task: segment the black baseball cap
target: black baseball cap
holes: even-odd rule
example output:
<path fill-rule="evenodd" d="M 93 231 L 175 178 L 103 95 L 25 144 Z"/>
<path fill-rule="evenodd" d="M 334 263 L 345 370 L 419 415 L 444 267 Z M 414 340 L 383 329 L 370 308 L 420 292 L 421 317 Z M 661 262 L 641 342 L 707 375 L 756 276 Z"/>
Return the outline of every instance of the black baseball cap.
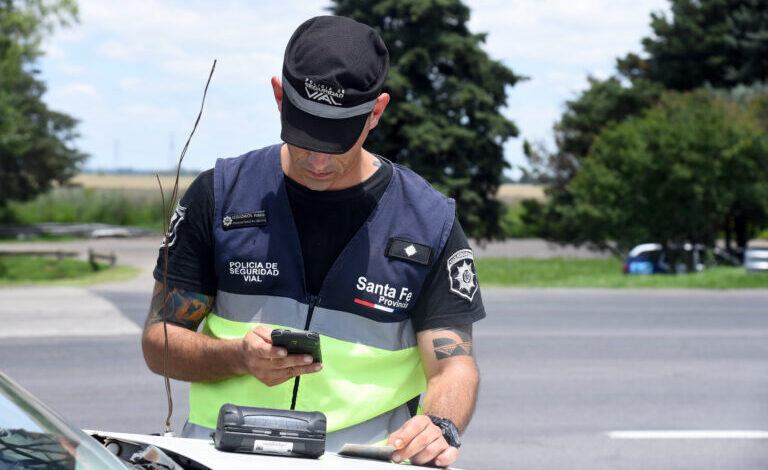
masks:
<path fill-rule="evenodd" d="M 373 28 L 346 17 L 334 16 L 320 16 L 309 19 L 297 28 L 286 46 L 282 72 L 283 96 L 281 118 L 282 129 L 281 137 L 284 142 L 306 149 L 324 153 L 339 154 L 347 152 L 357 141 L 383 87 L 389 68 L 389 55 L 383 40 Z"/>

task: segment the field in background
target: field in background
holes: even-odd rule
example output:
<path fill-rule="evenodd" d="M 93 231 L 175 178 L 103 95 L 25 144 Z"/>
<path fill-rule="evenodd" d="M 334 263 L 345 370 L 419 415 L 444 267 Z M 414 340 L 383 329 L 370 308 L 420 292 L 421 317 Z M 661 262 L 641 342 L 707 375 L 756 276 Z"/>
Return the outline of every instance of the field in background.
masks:
<path fill-rule="evenodd" d="M 163 208 L 159 191 L 128 189 L 104 189 L 72 187 L 54 189 L 28 202 L 9 202 L 0 214 L 0 223 L 11 225 L 30 225 L 49 222 L 58 223 L 101 223 L 113 225 L 138 227 L 162 232 Z"/>
<path fill-rule="evenodd" d="M 155 175 L 130 175 L 108 174 L 89 173 L 78 175 L 71 180 L 72 185 L 81 186 L 85 188 L 104 189 L 119 189 L 140 190 L 157 191 L 159 195 L 159 188 Z M 166 193 L 170 191 L 174 183 L 175 177 L 168 175 L 161 175 L 160 180 Z M 186 189 L 195 178 L 187 175 L 179 177 L 179 189 Z"/>
<path fill-rule="evenodd" d="M 0 211 L 0 224 L 24 225 L 48 222 L 75 223 L 95 222 L 145 228 L 162 231 L 161 197 L 155 175 L 90 173 L 77 175 L 68 187 L 58 188 L 31 201 L 23 203 L 11 202 L 7 208 Z M 523 222 L 525 211 L 520 202 L 525 199 L 544 201 L 546 197 L 543 186 L 530 184 L 504 184 L 500 188 L 496 198 L 507 207 L 500 223 L 506 238 L 537 238 L 536 230 Z M 160 175 L 166 197 L 169 197 L 174 181 L 174 175 Z M 180 197 L 196 177 L 187 175 L 179 178 Z M 768 227 L 757 238 L 768 238 Z"/>
<path fill-rule="evenodd" d="M 102 223 L 123 226 L 130 226 L 162 231 L 163 221 L 162 199 L 156 176 L 149 174 L 144 175 L 124 174 L 93 174 L 79 174 L 65 187 L 59 187 L 39 196 L 32 201 L 22 202 L 11 201 L 0 213 L 0 223 L 14 225 L 29 225 L 48 222 L 61 223 Z M 175 179 L 175 175 L 160 175 L 166 200 L 169 201 Z M 194 180 L 194 176 L 182 176 L 179 180 L 179 198 Z"/>
<path fill-rule="evenodd" d="M 505 204 L 512 206 L 518 205 L 524 199 L 535 199 L 543 202 L 546 198 L 544 191 L 544 187 L 540 185 L 526 184 L 505 184 L 501 186 L 497 195 L 497 199 Z"/>
<path fill-rule="evenodd" d="M 81 186 L 85 188 L 106 189 L 157 190 L 158 185 L 154 175 L 128 175 L 106 174 L 81 174 L 72 179 L 72 184 Z M 542 201 L 546 198 L 542 185 L 522 184 L 504 184 L 500 188 L 496 198 L 508 205 L 517 205 L 524 199 L 536 199 Z M 178 184 L 181 189 L 186 189 L 195 178 L 191 176 L 181 176 Z M 171 188 L 174 178 L 166 175 L 160 177 L 164 188 Z"/>
<path fill-rule="evenodd" d="M 0 224 L 19 225 L 30 225 L 47 222 L 64 223 L 101 223 L 123 226 L 130 226 L 161 231 L 163 226 L 161 196 L 156 177 L 151 174 L 133 174 L 85 173 L 75 176 L 67 187 L 59 187 L 28 202 L 10 202 L 6 208 L 0 210 Z M 507 206 L 501 224 L 507 238 L 528 238 L 536 236 L 523 221 L 524 211 L 519 202 L 527 198 L 544 200 L 545 196 L 541 186 L 526 184 L 504 184 L 496 197 Z M 160 175 L 166 199 L 170 196 L 175 177 L 171 175 Z M 196 177 L 187 175 L 179 178 L 179 195 L 180 197 Z"/>

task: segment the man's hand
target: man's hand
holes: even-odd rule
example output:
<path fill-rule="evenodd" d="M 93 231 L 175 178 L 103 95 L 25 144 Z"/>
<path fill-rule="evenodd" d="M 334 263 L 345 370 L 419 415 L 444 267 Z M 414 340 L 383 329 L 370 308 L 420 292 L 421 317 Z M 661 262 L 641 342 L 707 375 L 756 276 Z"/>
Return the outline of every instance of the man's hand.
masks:
<path fill-rule="evenodd" d="M 468 424 L 475 402 L 479 377 L 472 353 L 472 324 L 437 328 L 420 332 L 417 336 L 420 355 L 428 383 L 422 406 L 425 415 L 418 415 L 405 422 L 402 427 L 390 435 L 387 444 L 396 447 L 392 457 L 396 463 L 409 459 L 413 464 L 446 467 L 452 464 L 458 457 L 458 449 L 449 445 L 443 436 L 442 431 L 426 414 L 449 418 L 461 432 Z"/>
<path fill-rule="evenodd" d="M 423 465 L 431 464 L 441 467 L 446 467 L 453 463 L 458 456 L 458 449 L 448 445 L 442 434 L 441 429 L 437 426 L 425 415 L 417 415 L 409 420 L 399 429 L 390 435 L 387 444 L 396 447 L 391 459 L 398 463 L 410 458 L 412 464 Z"/>
<path fill-rule="evenodd" d="M 242 362 L 244 366 L 244 373 L 249 373 L 266 385 L 270 387 L 284 382 L 296 376 L 321 371 L 322 363 L 312 363 L 312 356 L 307 354 L 287 354 L 286 348 L 273 345 L 271 339 L 272 328 L 261 325 L 250 331 L 242 340 Z"/>

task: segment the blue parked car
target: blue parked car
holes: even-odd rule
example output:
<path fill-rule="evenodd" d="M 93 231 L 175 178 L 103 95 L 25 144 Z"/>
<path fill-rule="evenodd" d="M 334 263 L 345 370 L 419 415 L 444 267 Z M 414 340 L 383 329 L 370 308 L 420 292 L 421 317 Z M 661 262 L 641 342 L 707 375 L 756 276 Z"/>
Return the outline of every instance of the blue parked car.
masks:
<path fill-rule="evenodd" d="M 646 243 L 635 246 L 629 253 L 623 265 L 623 272 L 626 274 L 644 274 L 665 273 L 669 272 L 668 267 L 663 261 L 664 255 L 661 244 L 655 243 Z"/>
<path fill-rule="evenodd" d="M 623 265 L 623 273 L 628 274 L 688 273 L 686 260 L 690 260 L 695 272 L 701 271 L 705 269 L 703 261 L 705 257 L 705 249 L 703 245 L 692 245 L 688 243 L 681 246 L 671 246 L 670 250 L 675 258 L 674 260 L 667 260 L 662 244 L 657 243 L 646 243 L 635 246 L 630 252 Z"/>

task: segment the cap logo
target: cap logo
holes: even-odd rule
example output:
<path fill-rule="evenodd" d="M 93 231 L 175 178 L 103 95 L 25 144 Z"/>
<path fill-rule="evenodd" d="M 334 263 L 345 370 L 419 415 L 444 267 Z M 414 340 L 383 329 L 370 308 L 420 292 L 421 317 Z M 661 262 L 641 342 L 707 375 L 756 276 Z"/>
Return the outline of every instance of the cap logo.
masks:
<path fill-rule="evenodd" d="M 340 106 L 343 105 L 335 100 L 341 101 L 344 97 L 344 89 L 335 89 L 315 82 L 309 78 L 305 78 L 304 87 L 308 98 L 317 101 L 324 102 L 336 106 Z"/>
<path fill-rule="evenodd" d="M 312 96 L 314 91 L 314 98 L 306 98 L 301 95 L 300 91 L 294 88 L 284 75 L 282 84 L 284 93 L 287 98 L 295 107 L 304 112 L 320 118 L 333 119 L 344 119 L 370 113 L 374 108 L 378 98 L 349 107 L 344 107 L 339 103 L 340 99 L 344 97 L 344 90 L 335 90 L 329 87 L 318 84 L 310 79 L 305 79 L 305 91 L 308 96 Z M 336 105 L 329 106 L 331 98 Z M 321 100 L 321 95 L 325 97 L 322 103 L 317 100 Z M 314 88 L 309 87 L 310 82 Z"/>

